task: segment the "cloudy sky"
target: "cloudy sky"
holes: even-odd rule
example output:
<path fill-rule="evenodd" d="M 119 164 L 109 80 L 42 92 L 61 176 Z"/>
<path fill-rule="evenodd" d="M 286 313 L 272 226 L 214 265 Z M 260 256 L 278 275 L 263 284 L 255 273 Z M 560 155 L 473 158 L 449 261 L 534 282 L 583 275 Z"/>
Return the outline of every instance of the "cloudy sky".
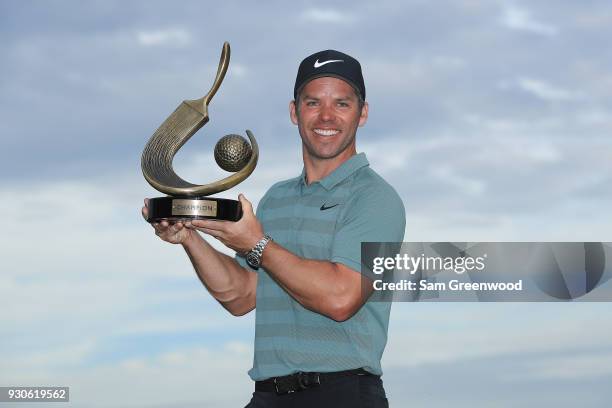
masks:
<path fill-rule="evenodd" d="M 185 179 L 203 185 L 224 175 L 213 163 L 212 150 L 218 137 L 251 129 L 260 143 L 261 155 L 258 167 L 247 181 L 222 195 L 229 198 L 243 191 L 255 204 L 271 183 L 301 172 L 300 142 L 287 112 L 298 64 L 304 56 L 331 47 L 358 57 L 363 66 L 370 109 L 369 123 L 358 134 L 358 148 L 403 197 L 407 212 L 406 241 L 611 241 L 612 221 L 612 56 L 604 44 L 612 35 L 612 4 L 603 0 L 512 1 L 488 0 L 288 2 L 22 1 L 0 0 L 0 206 L 6 231 L 0 235 L 0 385 L 70 385 L 72 407 L 214 407 L 243 406 L 253 388 L 246 374 L 252 361 L 253 317 L 232 318 L 205 293 L 180 248 L 160 242 L 139 215 L 142 198 L 160 195 L 141 178 L 139 157 L 148 138 L 182 100 L 200 98 L 212 84 L 222 43 L 227 39 L 233 48 L 229 71 L 209 110 L 211 121 L 176 155 L 175 170 Z M 536 304 L 422 304 L 394 304 L 388 348 L 383 361 L 384 379 L 392 406 L 443 407 L 608 406 L 612 396 L 608 386 L 612 379 L 611 306 L 605 303 Z"/>

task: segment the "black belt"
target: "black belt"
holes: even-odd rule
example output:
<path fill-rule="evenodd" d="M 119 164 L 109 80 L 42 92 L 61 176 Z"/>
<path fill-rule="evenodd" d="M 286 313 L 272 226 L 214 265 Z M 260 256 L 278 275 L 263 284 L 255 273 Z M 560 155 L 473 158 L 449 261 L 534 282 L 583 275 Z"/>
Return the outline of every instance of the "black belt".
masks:
<path fill-rule="evenodd" d="M 256 381 L 255 386 L 255 391 L 268 392 L 275 392 L 278 394 L 285 394 L 303 390 L 309 388 L 316 387 L 337 378 L 356 375 L 366 375 L 371 376 L 374 375 L 361 368 L 336 372 L 316 373 L 318 372 L 300 372 L 286 376 L 270 378 L 262 381 Z"/>

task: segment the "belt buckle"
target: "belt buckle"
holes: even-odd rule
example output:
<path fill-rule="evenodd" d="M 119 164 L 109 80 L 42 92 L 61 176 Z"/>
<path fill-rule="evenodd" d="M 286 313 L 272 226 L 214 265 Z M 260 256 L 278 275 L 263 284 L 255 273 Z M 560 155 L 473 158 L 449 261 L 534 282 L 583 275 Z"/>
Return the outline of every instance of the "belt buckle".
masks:
<path fill-rule="evenodd" d="M 292 375 L 284 377 L 275 377 L 273 380 L 275 390 L 278 395 L 287 394 L 303 390 L 320 385 L 320 374 L 318 373 L 298 372 Z"/>
<path fill-rule="evenodd" d="M 311 373 L 305 372 L 298 372 L 297 377 L 300 388 L 302 390 L 320 385 L 320 373 L 316 372 Z"/>
<path fill-rule="evenodd" d="M 294 392 L 296 391 L 295 387 L 294 387 L 287 383 L 291 380 L 291 375 L 286 377 L 275 377 L 273 380 L 275 391 L 277 395 L 289 394 Z M 281 381 L 277 381 L 281 378 Z"/>
<path fill-rule="evenodd" d="M 284 393 L 279 390 L 279 385 L 277 381 L 278 378 L 276 377 L 274 377 L 273 380 L 275 391 L 279 395 Z"/>

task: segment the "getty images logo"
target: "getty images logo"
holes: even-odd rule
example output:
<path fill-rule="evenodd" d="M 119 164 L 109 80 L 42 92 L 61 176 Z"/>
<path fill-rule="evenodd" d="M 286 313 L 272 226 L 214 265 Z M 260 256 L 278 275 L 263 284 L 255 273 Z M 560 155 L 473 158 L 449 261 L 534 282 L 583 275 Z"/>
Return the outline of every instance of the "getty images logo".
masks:
<path fill-rule="evenodd" d="M 376 274 L 382 274 L 387 271 L 395 270 L 400 271 L 406 271 L 413 276 L 418 271 L 452 271 L 457 274 L 462 274 L 466 272 L 481 271 L 485 270 L 485 261 L 487 254 L 483 256 L 477 257 L 464 256 L 458 257 L 425 256 L 425 253 L 415 257 L 405 254 L 397 254 L 392 257 L 375 257 L 373 260 L 373 266 L 372 271 Z"/>

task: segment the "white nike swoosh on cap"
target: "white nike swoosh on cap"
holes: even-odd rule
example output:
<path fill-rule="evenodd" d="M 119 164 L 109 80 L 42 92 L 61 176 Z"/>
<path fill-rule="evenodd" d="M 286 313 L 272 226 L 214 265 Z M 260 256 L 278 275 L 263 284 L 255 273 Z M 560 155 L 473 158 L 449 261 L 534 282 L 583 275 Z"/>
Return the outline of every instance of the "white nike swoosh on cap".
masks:
<path fill-rule="evenodd" d="M 326 64 L 336 62 L 343 62 L 343 60 L 328 60 L 323 62 L 319 62 L 318 59 L 317 59 L 314 64 L 314 68 L 318 68 Z"/>

